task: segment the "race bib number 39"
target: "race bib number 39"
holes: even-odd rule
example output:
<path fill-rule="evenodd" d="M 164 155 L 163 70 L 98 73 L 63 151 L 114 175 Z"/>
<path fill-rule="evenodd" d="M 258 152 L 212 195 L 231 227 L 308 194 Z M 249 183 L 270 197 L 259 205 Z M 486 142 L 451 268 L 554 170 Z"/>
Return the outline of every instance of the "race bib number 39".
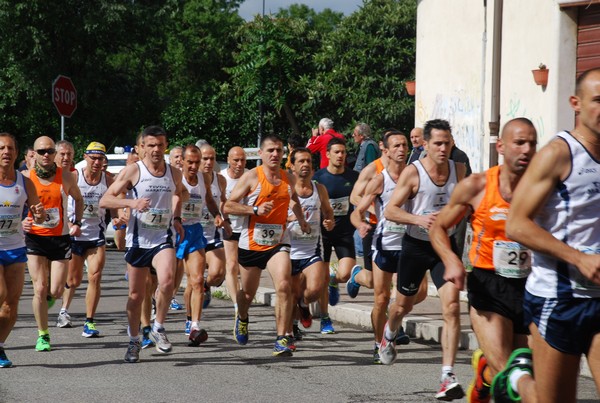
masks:
<path fill-rule="evenodd" d="M 254 229 L 253 234 L 253 238 L 254 242 L 258 245 L 265 246 L 273 246 L 277 245 L 280 241 L 282 237 L 283 233 L 283 228 L 281 225 L 273 224 L 268 224 L 256 223 Z"/>
<path fill-rule="evenodd" d="M 528 276 L 531 271 L 531 251 L 516 242 L 504 241 L 494 241 L 493 252 L 493 261 L 496 273 L 502 277 L 511 278 L 523 278 Z"/>
<path fill-rule="evenodd" d="M 60 213 L 59 208 L 48 208 L 50 209 L 46 209 L 46 219 L 44 223 L 40 224 L 34 224 L 41 227 L 48 228 L 53 228 L 57 227 L 60 221 Z"/>
<path fill-rule="evenodd" d="M 142 213 L 141 220 L 141 224 L 142 228 L 154 230 L 165 230 L 169 227 L 171 218 L 171 209 L 164 209 L 150 208 L 147 212 Z"/>

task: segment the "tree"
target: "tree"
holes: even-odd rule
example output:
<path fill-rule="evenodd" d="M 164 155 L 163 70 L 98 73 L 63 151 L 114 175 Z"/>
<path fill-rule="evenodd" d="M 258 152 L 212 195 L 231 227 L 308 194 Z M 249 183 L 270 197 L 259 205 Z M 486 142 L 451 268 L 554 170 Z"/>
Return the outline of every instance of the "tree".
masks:
<path fill-rule="evenodd" d="M 362 8 L 343 20 L 337 28 L 324 38 L 320 51 L 313 57 L 318 71 L 315 77 L 303 77 L 301 84 L 308 95 L 308 101 L 302 105 L 305 110 L 317 110 L 321 116 L 330 116 L 336 123 L 336 128 L 350 132 L 355 123 L 362 121 L 369 123 L 376 134 L 387 127 L 409 130 L 412 126 L 414 119 L 414 101 L 404 93 L 403 81 L 414 75 L 415 64 L 416 6 L 415 2 L 394 0 L 366 0 Z"/>

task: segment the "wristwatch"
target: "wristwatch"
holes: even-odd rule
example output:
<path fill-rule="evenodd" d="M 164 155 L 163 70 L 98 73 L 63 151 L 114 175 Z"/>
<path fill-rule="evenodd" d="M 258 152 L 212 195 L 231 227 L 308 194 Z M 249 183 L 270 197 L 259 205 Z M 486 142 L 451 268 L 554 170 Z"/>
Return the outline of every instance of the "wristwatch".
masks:
<path fill-rule="evenodd" d="M 253 206 L 253 211 L 256 216 L 260 215 L 258 213 L 259 207 L 257 206 Z"/>
<path fill-rule="evenodd" d="M 72 223 L 74 225 L 78 225 L 76 226 L 82 227 L 82 225 L 81 221 L 75 220 L 73 220 Z"/>

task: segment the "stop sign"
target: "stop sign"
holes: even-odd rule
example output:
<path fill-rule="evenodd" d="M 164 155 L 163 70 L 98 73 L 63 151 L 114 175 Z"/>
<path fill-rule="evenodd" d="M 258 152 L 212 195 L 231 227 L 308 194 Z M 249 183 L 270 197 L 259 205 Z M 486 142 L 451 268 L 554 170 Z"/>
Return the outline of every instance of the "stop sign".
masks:
<path fill-rule="evenodd" d="M 73 114 L 77 107 L 77 92 L 70 78 L 62 75 L 59 75 L 54 81 L 52 87 L 52 100 L 59 114 L 62 116 L 70 118 Z"/>

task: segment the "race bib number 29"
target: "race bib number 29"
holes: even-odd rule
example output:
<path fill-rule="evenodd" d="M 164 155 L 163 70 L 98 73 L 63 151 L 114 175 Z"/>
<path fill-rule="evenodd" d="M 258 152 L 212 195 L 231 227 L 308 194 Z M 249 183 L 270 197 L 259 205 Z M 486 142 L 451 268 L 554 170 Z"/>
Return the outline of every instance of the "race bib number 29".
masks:
<path fill-rule="evenodd" d="M 531 271 L 531 251 L 516 242 L 504 241 L 494 241 L 493 250 L 493 261 L 496 273 L 507 278 L 523 278 L 528 276 Z"/>

